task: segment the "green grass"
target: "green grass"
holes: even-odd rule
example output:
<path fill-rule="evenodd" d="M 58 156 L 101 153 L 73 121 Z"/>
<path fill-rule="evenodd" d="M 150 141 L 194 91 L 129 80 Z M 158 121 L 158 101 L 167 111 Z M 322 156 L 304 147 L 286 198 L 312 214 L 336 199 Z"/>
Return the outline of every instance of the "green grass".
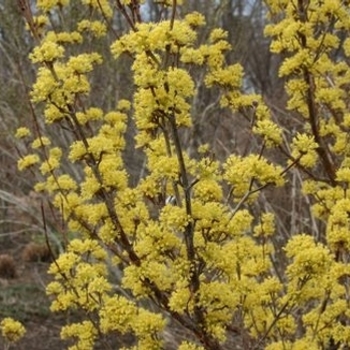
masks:
<path fill-rule="evenodd" d="M 49 307 L 50 303 L 42 287 L 31 283 L 21 283 L 0 287 L 0 318 L 7 317 L 13 317 L 20 321 L 24 322 L 30 319 L 32 316 L 47 317 L 50 312 Z"/>

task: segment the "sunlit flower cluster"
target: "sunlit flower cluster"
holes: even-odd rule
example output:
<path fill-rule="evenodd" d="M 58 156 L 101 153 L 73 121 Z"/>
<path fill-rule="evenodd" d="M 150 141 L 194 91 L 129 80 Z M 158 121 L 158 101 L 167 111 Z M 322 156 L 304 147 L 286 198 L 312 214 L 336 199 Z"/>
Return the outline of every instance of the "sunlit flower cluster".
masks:
<path fill-rule="evenodd" d="M 40 9 L 45 12 L 48 12 L 54 8 L 58 6 L 65 6 L 69 4 L 69 0 L 37 0 L 36 4 L 38 7 Z"/>
<path fill-rule="evenodd" d="M 228 158 L 225 164 L 225 172 L 224 177 L 228 182 L 234 186 L 233 192 L 235 196 L 242 196 L 247 192 L 254 189 L 252 185 L 252 180 L 256 181 L 258 185 L 263 186 L 270 183 L 279 186 L 283 185 L 284 180 L 281 174 L 282 172 L 282 168 L 273 164 L 270 164 L 267 160 L 256 155 L 250 155 L 245 158 L 233 155 Z"/>
<path fill-rule="evenodd" d="M 2 337 L 4 338 L 6 342 L 12 343 L 16 342 L 23 337 L 26 331 L 24 327 L 20 322 L 13 319 L 9 317 L 5 317 L 0 323 L 0 329 Z"/>

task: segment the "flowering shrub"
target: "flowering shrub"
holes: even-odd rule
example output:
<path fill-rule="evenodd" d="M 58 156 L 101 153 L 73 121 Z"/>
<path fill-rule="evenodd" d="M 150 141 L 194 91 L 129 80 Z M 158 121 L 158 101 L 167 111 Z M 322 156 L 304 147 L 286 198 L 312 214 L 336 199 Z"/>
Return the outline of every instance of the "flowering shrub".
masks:
<path fill-rule="evenodd" d="M 274 119 L 269 106 L 260 94 L 247 94 L 242 87 L 244 73 L 240 64 L 226 64 L 225 55 L 231 48 L 225 31 L 216 28 L 211 31 L 206 43 L 198 44 L 197 32 L 205 23 L 205 19 L 200 13 L 191 13 L 181 17 L 176 13 L 181 1 L 159 1 L 166 15 L 157 22 L 142 21 L 142 1 L 81 1 L 80 8 L 95 15 L 78 23 L 69 31 L 56 31 L 50 25 L 50 16 L 57 15 L 70 1 L 37 1 L 37 17 L 24 6 L 23 12 L 37 44 L 29 57 L 37 67 L 37 77 L 31 92 L 31 101 L 42 107 L 41 117 L 48 126 L 67 134 L 68 147 L 61 146 L 37 128 L 33 137 L 25 127 L 16 131 L 19 139 L 30 141 L 32 151 L 19 159 L 18 168 L 33 170 L 41 179 L 34 188 L 49 195 L 71 231 L 77 234 L 48 270 L 54 279 L 47 287 L 48 295 L 53 296 L 52 311 L 83 310 L 87 316 L 84 321 L 63 326 L 61 338 L 76 338 L 76 344 L 69 349 L 92 349 L 96 341 L 108 334 L 131 334 L 135 336 L 134 349 L 160 349 L 164 344 L 164 332 L 171 319 L 185 329 L 190 336 L 177 347 L 182 350 L 239 348 L 254 349 L 326 349 L 329 345 L 350 346 L 349 290 L 350 208 L 349 192 L 350 172 L 348 135 L 350 130 L 348 85 L 350 80 L 349 2 L 340 0 L 308 1 L 284 0 L 266 0 L 269 22 L 264 33 L 272 38 L 271 51 L 284 57 L 278 74 L 284 78 L 288 100 L 286 108 L 301 124 L 296 133 L 288 134 Z M 194 155 L 187 150 L 181 133 L 192 128 L 193 117 L 191 107 L 198 93 L 193 71 L 203 74 L 206 88 L 219 91 L 221 108 L 250 117 L 250 134 L 259 145 L 260 151 L 246 155 L 232 154 L 223 163 L 210 154 L 210 145 L 200 145 Z M 109 46 L 115 61 L 125 54 L 132 60 L 131 73 L 135 90 L 131 100 L 120 99 L 113 110 L 104 110 L 88 102 L 91 89 L 90 74 L 105 61 L 98 49 L 81 53 L 81 44 L 93 38 L 103 44 L 106 33 L 112 29 L 115 11 L 123 16 L 130 27 Z M 274 212 L 256 204 L 263 193 L 272 188 L 289 186 L 289 174 L 297 169 L 302 175 L 302 193 L 313 203 L 312 218 L 324 222 L 325 230 L 319 238 L 305 231 L 291 236 L 282 250 L 276 243 L 277 232 Z M 123 152 L 126 146 L 125 134 L 129 117 L 134 120 L 137 131 L 135 143 L 145 156 L 146 168 L 137 183 L 130 184 Z M 80 174 L 64 171 L 63 160 L 80 170 Z M 117 289 L 112 276 L 117 270 L 121 278 Z M 279 158 L 270 157 L 271 151 L 280 154 Z"/>

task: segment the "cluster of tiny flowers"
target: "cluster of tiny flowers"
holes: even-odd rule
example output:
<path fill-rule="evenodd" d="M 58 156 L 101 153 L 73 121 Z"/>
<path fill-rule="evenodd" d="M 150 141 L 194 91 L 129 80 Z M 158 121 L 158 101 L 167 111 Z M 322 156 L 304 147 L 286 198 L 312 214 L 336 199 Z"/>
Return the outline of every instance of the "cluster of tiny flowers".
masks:
<path fill-rule="evenodd" d="M 8 317 L 3 319 L 0 323 L 0 328 L 2 337 L 7 341 L 7 342 L 12 343 L 16 342 L 23 337 L 26 331 L 24 327 L 20 322 Z"/>

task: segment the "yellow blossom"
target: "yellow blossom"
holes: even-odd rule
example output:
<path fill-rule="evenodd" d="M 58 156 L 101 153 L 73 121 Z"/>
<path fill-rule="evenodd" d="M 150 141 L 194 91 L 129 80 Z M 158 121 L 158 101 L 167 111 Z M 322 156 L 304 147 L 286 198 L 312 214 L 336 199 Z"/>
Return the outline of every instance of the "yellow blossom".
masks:
<path fill-rule="evenodd" d="M 70 347 L 71 350 L 85 349 L 88 350 L 93 349 L 95 340 L 97 337 L 98 332 L 93 323 L 89 321 L 84 321 L 81 323 L 73 323 L 69 325 L 63 327 L 61 331 L 61 335 L 62 339 L 77 338 L 76 346 Z"/>
<path fill-rule="evenodd" d="M 90 6 L 95 9 L 99 12 L 101 12 L 103 16 L 105 16 L 108 18 L 112 17 L 113 13 L 113 11 L 108 1 L 106 0 L 82 0 L 82 3 L 85 5 Z"/>
<path fill-rule="evenodd" d="M 51 41 L 48 41 L 43 43 L 40 47 L 35 48 L 30 56 L 31 60 L 35 63 L 42 62 L 51 62 L 59 58 L 62 58 L 64 54 L 64 50 L 63 46 Z"/>
<path fill-rule="evenodd" d="M 59 148 L 57 147 L 53 147 L 55 148 L 50 149 L 48 159 L 43 162 L 40 167 L 40 171 L 44 174 L 51 172 L 55 169 L 56 169 L 60 166 L 60 162 L 62 155 L 62 150 Z"/>
<path fill-rule="evenodd" d="M 272 165 L 265 159 L 253 154 L 243 158 L 236 156 L 230 156 L 225 163 L 225 171 L 224 178 L 230 183 L 235 186 L 234 191 L 234 195 L 242 195 L 249 191 L 252 177 L 262 185 L 265 185 L 269 183 L 281 186 L 284 182 L 283 178 L 281 175 L 282 170 L 281 167 Z"/>
<path fill-rule="evenodd" d="M 210 179 L 206 180 L 202 180 L 197 183 L 195 187 L 195 192 L 194 192 L 196 197 L 199 198 L 204 201 L 220 201 L 222 198 L 222 189 L 218 183 L 214 180 L 208 180 Z"/>
<path fill-rule="evenodd" d="M 220 28 L 216 28 L 212 30 L 210 34 L 209 40 L 214 43 L 218 41 L 223 39 L 227 39 L 228 35 L 228 33 L 222 29 Z"/>
<path fill-rule="evenodd" d="M 20 322 L 8 317 L 2 320 L 0 324 L 0 328 L 1 332 L 2 335 L 5 340 L 11 343 L 16 342 L 21 338 L 22 338 L 26 331 L 22 324 Z"/>
<path fill-rule="evenodd" d="M 201 346 L 199 346 L 195 344 L 191 343 L 187 341 L 183 341 L 178 348 L 178 350 L 203 350 L 205 349 Z"/>
<path fill-rule="evenodd" d="M 28 168 L 40 162 L 40 159 L 38 155 L 36 154 L 30 154 L 18 160 L 18 169 L 21 170 Z"/>
<path fill-rule="evenodd" d="M 35 149 L 42 147 L 44 147 L 50 145 L 51 143 L 50 139 L 47 137 L 43 136 L 36 139 L 32 142 L 32 148 Z"/>
<path fill-rule="evenodd" d="M 282 142 L 282 135 L 281 128 L 279 127 L 274 123 L 270 120 L 258 120 L 256 125 L 253 130 L 255 133 L 262 136 L 266 142 L 267 147 L 271 147 L 280 145 Z"/>
<path fill-rule="evenodd" d="M 103 23 L 99 21 L 95 21 L 83 20 L 78 23 L 78 29 L 80 32 L 85 31 L 90 31 L 94 36 L 98 38 L 103 36 L 106 35 L 107 29 L 106 25 Z"/>
<path fill-rule="evenodd" d="M 254 230 L 254 234 L 257 236 L 272 236 L 275 232 L 275 218 L 273 214 L 271 213 L 263 213 L 263 214 L 260 220 L 260 224 L 255 227 Z"/>
<path fill-rule="evenodd" d="M 188 24 L 195 27 L 199 26 L 203 26 L 205 23 L 205 19 L 203 15 L 197 12 L 193 12 L 191 13 L 186 15 L 184 19 Z"/>
<path fill-rule="evenodd" d="M 38 0 L 37 3 L 38 8 L 39 8 L 42 10 L 47 12 L 54 8 L 56 6 L 65 6 L 69 4 L 69 0 Z"/>
<path fill-rule="evenodd" d="M 130 101 L 123 99 L 122 99 L 118 101 L 117 108 L 120 111 L 126 111 L 130 110 L 131 106 L 131 105 Z"/>
<path fill-rule="evenodd" d="M 72 70 L 74 73 L 81 74 L 87 73 L 91 71 L 92 71 L 94 62 L 95 63 L 101 63 L 102 61 L 102 57 L 98 54 L 80 54 L 80 55 L 73 57 L 71 57 L 67 63 L 67 68 Z"/>
<path fill-rule="evenodd" d="M 316 149 L 318 146 L 313 137 L 306 134 L 297 134 L 293 140 L 292 149 L 292 154 L 295 159 L 298 159 L 300 156 L 300 163 L 306 167 L 310 167 L 314 166 L 317 160 L 317 156 Z"/>
<path fill-rule="evenodd" d="M 25 137 L 30 135 L 30 130 L 28 128 L 24 127 L 21 127 L 16 130 L 16 132 L 15 137 L 19 139 L 24 138 L 25 138 Z"/>

